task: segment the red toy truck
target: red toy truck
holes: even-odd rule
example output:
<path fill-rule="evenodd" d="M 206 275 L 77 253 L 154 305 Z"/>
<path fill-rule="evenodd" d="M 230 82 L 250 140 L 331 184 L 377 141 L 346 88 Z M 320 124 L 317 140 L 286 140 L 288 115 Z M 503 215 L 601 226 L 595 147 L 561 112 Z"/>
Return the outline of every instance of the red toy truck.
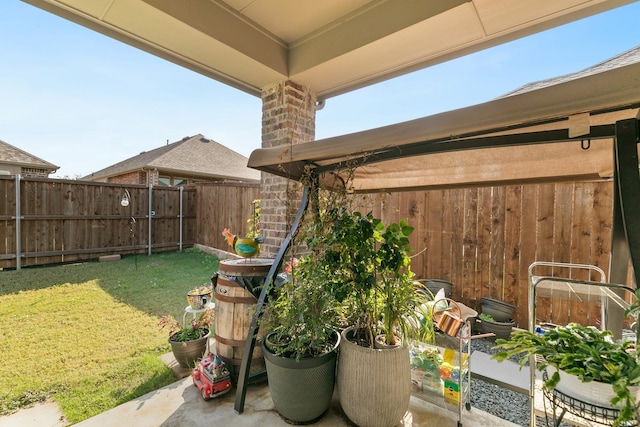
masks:
<path fill-rule="evenodd" d="M 192 376 L 194 384 L 200 391 L 204 400 L 208 400 L 217 397 L 226 393 L 231 389 L 232 385 L 229 371 L 219 357 L 209 352 L 199 363 L 193 372 Z"/>

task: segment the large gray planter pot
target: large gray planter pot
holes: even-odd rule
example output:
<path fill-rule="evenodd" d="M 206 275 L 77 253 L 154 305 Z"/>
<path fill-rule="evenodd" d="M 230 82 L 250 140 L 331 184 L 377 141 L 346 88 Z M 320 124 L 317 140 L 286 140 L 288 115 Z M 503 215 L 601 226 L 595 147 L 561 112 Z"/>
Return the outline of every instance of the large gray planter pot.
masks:
<path fill-rule="evenodd" d="M 401 346 L 390 349 L 373 349 L 359 346 L 348 339 L 352 332 L 352 327 L 343 331 L 339 351 L 337 377 L 337 388 L 342 409 L 348 418 L 357 425 L 363 427 L 391 427 L 396 425 L 401 421 L 408 409 L 410 401 L 411 379 L 409 349 Z"/>
<path fill-rule="evenodd" d="M 480 326 L 483 333 L 494 333 L 496 338 L 509 339 L 511 335 L 512 330 L 515 323 L 514 321 L 504 322 L 492 322 L 487 320 L 481 319 Z"/>
<path fill-rule="evenodd" d="M 194 368 L 198 360 L 201 359 L 207 347 L 207 341 L 209 338 L 210 332 L 208 329 L 206 335 L 199 339 L 190 341 L 183 342 L 175 341 L 169 338 L 169 342 L 171 346 L 174 357 L 178 363 L 182 368 Z"/>
<path fill-rule="evenodd" d="M 335 345 L 331 351 L 320 356 L 311 358 L 298 359 L 274 355 L 268 348 L 269 335 L 262 343 L 263 352 L 265 359 L 269 389 L 275 407 L 279 414 L 288 420 L 297 423 L 306 423 L 320 418 L 328 409 L 334 392 L 337 351 L 340 340 L 340 336 L 335 332 Z"/>
<path fill-rule="evenodd" d="M 488 315 L 492 316 L 496 322 L 500 322 L 505 323 L 510 322 L 513 317 L 513 313 L 515 312 L 516 306 L 515 306 L 504 301 L 492 298 L 486 297 L 481 297 L 481 312 Z"/>
<path fill-rule="evenodd" d="M 453 284 L 447 281 L 439 279 L 419 279 L 420 282 L 429 289 L 430 292 L 435 296 L 440 289 L 444 289 L 445 297 L 450 299 L 452 290 Z"/>

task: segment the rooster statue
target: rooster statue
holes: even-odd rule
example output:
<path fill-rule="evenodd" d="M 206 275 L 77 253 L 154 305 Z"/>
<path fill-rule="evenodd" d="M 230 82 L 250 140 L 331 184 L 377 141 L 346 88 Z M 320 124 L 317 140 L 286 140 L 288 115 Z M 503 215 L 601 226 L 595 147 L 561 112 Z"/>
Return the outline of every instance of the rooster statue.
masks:
<path fill-rule="evenodd" d="M 225 228 L 222 233 L 228 243 L 238 255 L 244 258 L 249 258 L 258 255 L 260 247 L 259 244 L 264 242 L 263 236 L 241 238 L 231 233 L 229 229 Z"/>

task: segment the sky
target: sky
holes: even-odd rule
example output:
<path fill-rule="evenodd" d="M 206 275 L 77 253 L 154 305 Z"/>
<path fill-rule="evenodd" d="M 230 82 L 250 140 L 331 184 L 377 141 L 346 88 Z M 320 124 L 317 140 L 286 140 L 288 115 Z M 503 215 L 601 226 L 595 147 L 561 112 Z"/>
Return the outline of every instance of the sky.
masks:
<path fill-rule="evenodd" d="M 246 156 L 261 145 L 261 99 L 253 96 L 112 39 L 17 0 L 0 0 L 0 139 L 60 167 L 53 177 L 76 179 L 136 155 L 195 134 L 202 134 Z M 640 1 L 550 30 L 328 99 L 324 108 L 316 113 L 316 138 L 320 139 L 387 125 L 488 101 L 530 82 L 576 72 L 640 45 Z"/>

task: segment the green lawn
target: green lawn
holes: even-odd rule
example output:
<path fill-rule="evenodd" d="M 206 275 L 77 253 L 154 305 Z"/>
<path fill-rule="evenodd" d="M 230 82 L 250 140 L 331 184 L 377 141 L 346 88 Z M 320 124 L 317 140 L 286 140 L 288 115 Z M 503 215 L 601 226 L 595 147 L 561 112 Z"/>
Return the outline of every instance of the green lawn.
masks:
<path fill-rule="evenodd" d="M 131 256 L 118 261 L 100 263 L 96 262 L 48 267 L 24 268 L 20 271 L 0 271 L 0 333 L 2 348 L 0 363 L 0 414 L 7 414 L 19 408 L 50 397 L 57 401 L 69 422 L 78 422 L 174 381 L 171 371 L 157 357 L 170 350 L 167 333 L 157 327 L 158 318 L 167 313 L 181 320 L 186 301 L 186 292 L 195 286 L 207 283 L 218 267 L 217 258 L 197 250 L 188 250 L 181 253 Z"/>

